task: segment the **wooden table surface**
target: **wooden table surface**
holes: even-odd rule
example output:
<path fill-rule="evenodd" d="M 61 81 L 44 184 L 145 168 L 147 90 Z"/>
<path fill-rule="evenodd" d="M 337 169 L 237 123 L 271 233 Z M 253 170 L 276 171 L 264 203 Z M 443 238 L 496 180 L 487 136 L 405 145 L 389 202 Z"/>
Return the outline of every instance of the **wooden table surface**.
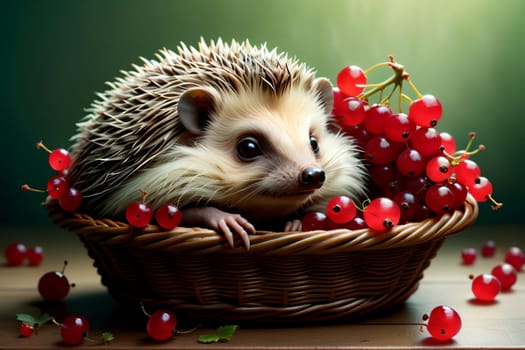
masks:
<path fill-rule="evenodd" d="M 15 313 L 38 314 L 47 304 L 43 304 L 36 288 L 38 280 L 43 273 L 52 270 L 60 270 L 64 259 L 69 261 L 66 273 L 70 281 L 76 284 L 64 303 L 53 306 L 52 312 L 59 314 L 80 313 L 89 318 L 92 328 L 90 338 L 96 338 L 102 331 L 111 331 L 116 339 L 108 345 L 86 342 L 79 347 L 114 349 L 157 348 L 190 349 L 237 349 L 241 348 L 276 349 L 420 348 L 445 347 L 459 348 L 525 348 L 525 272 L 519 274 L 517 283 L 510 292 L 501 293 L 493 303 L 479 303 L 473 297 L 468 276 L 488 272 L 503 259 L 505 250 L 514 245 L 525 248 L 525 227 L 481 227 L 475 226 L 448 239 L 426 272 L 419 288 L 403 306 L 387 314 L 353 323 L 343 322 L 332 324 L 296 327 L 240 327 L 230 342 L 214 344 L 201 344 L 196 341 L 199 335 L 212 332 L 211 328 L 202 327 L 188 334 L 179 334 L 172 340 L 161 344 L 150 341 L 145 332 L 145 318 L 137 314 L 133 317 L 107 294 L 80 241 L 71 233 L 57 229 L 36 230 L 0 229 L 1 250 L 9 243 L 17 241 L 30 245 L 42 245 L 47 255 L 43 264 L 37 267 L 9 267 L 0 259 L 0 349 L 37 349 L 62 347 L 59 328 L 52 324 L 42 325 L 37 335 L 27 338 L 20 338 Z M 422 315 L 430 312 L 433 307 L 442 304 L 449 305 L 460 313 L 464 324 L 460 332 L 453 340 L 442 343 L 431 339 L 425 329 L 420 329 Z M 487 239 L 493 239 L 499 248 L 494 258 L 478 258 L 473 266 L 462 266 L 460 255 L 461 249 L 467 247 L 480 248 Z"/>

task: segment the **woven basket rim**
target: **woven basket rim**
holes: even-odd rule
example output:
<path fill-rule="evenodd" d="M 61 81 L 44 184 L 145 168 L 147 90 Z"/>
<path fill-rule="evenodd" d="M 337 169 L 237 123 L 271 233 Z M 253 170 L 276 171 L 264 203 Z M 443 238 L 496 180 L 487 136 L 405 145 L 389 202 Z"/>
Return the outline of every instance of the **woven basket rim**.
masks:
<path fill-rule="evenodd" d="M 469 194 L 462 209 L 418 222 L 397 225 L 385 232 L 374 232 L 368 229 L 351 230 L 347 229 L 336 229 L 327 231 L 289 232 L 257 231 L 255 235 L 250 235 L 250 248 L 248 252 L 237 238 L 233 249 L 228 245 L 224 237 L 213 230 L 196 227 L 178 227 L 169 231 L 152 224 L 142 229 L 132 228 L 129 224 L 109 219 L 94 219 L 89 215 L 75 212 L 69 213 L 60 209 L 56 202 L 47 203 L 49 216 L 57 225 L 73 232 L 85 239 L 99 241 L 106 245 L 131 247 L 139 249 L 159 250 L 177 253 L 205 254 L 280 255 L 300 254 L 305 255 L 320 255 L 354 251 L 385 249 L 414 245 L 430 240 L 447 236 L 463 230 L 474 223 L 478 215 L 478 206 L 476 200 Z"/>

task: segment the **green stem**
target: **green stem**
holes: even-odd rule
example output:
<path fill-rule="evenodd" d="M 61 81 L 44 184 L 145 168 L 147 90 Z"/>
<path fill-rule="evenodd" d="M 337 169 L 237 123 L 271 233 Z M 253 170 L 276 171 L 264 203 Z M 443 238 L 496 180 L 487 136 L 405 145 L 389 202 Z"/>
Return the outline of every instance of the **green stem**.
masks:
<path fill-rule="evenodd" d="M 423 97 L 423 96 L 416 87 L 414 83 L 413 83 L 411 79 L 406 79 L 408 83 L 416 95 L 418 99 Z"/>

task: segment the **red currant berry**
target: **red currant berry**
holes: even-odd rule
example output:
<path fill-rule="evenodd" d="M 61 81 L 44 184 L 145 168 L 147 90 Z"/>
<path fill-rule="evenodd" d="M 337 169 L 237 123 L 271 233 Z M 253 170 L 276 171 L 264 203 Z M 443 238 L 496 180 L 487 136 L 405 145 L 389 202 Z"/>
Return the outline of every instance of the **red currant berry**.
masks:
<path fill-rule="evenodd" d="M 363 101 L 355 97 L 349 97 L 344 99 L 341 107 L 340 108 L 340 112 L 342 112 L 342 117 L 338 119 L 339 124 L 343 126 L 355 126 L 361 123 L 365 117 L 365 109 Z"/>
<path fill-rule="evenodd" d="M 435 184 L 430 187 L 427 191 L 425 197 L 425 203 L 429 209 L 438 214 L 451 211 L 454 207 L 455 202 L 455 198 L 454 194 L 450 188 L 443 184 Z"/>
<path fill-rule="evenodd" d="M 147 323 L 147 334 L 155 340 L 160 341 L 165 341 L 172 338 L 174 332 L 177 325 L 177 320 L 175 316 L 172 311 L 166 310 L 156 310 L 149 319 Z"/>
<path fill-rule="evenodd" d="M 387 164 L 393 161 L 397 158 L 399 151 L 399 143 L 389 141 L 389 140 L 382 136 L 376 136 L 368 141 L 365 147 L 365 156 L 368 161 L 373 164 L 378 164 L 382 165 Z"/>
<path fill-rule="evenodd" d="M 511 264 L 505 263 L 501 263 L 493 268 L 491 272 L 501 283 L 501 290 L 506 291 L 510 290 L 512 286 L 516 283 L 517 279 L 517 271 Z"/>
<path fill-rule="evenodd" d="M 481 255 L 486 258 L 494 256 L 496 251 L 496 245 L 494 241 L 492 240 L 487 240 L 482 247 Z"/>
<path fill-rule="evenodd" d="M 135 227 L 140 228 L 148 226 L 151 220 L 153 215 L 153 211 L 149 205 L 145 203 L 146 192 L 141 190 L 142 199 L 141 202 L 134 202 L 127 206 L 125 215 L 128 222 L 131 226 Z"/>
<path fill-rule="evenodd" d="M 403 175 L 408 176 L 416 176 L 422 174 L 426 168 L 426 164 L 425 160 L 421 154 L 417 150 L 413 149 L 406 149 L 399 154 L 397 158 L 396 163 L 398 169 Z"/>
<path fill-rule="evenodd" d="M 451 169 L 451 165 L 449 161 L 446 157 L 440 156 L 432 158 L 427 162 L 426 169 L 426 174 L 432 181 L 437 182 L 442 182 L 448 179 L 452 173 Z"/>
<path fill-rule="evenodd" d="M 58 171 L 62 171 L 69 168 L 71 161 L 71 157 L 68 151 L 64 149 L 60 148 L 56 149 L 52 151 L 48 148 L 47 148 L 41 141 L 37 143 L 37 148 L 43 149 L 50 154 L 48 160 L 50 167 L 54 170 Z"/>
<path fill-rule="evenodd" d="M 440 101 L 435 97 L 431 95 L 425 95 L 420 98 L 412 102 L 409 107 L 409 111 L 408 115 L 411 120 L 417 125 L 424 127 L 433 127 L 437 124 L 441 117 L 442 113 L 442 107 Z"/>
<path fill-rule="evenodd" d="M 446 132 L 442 132 L 440 133 L 441 143 L 441 148 L 447 153 L 451 155 L 453 155 L 456 151 L 457 147 L 456 142 L 453 136 Z"/>
<path fill-rule="evenodd" d="M 167 230 L 171 230 L 177 227 L 180 223 L 182 219 L 182 212 L 177 206 L 168 203 L 162 206 L 156 211 L 155 216 L 156 221 L 158 225 Z"/>
<path fill-rule="evenodd" d="M 351 220 L 356 216 L 356 208 L 354 203 L 349 197 L 345 196 L 334 196 L 328 203 L 326 209 L 326 215 L 332 222 L 340 224 L 349 222 Z"/>
<path fill-rule="evenodd" d="M 385 197 L 379 197 L 372 200 L 364 210 L 364 219 L 368 227 L 376 231 L 384 231 L 398 224 L 401 216 L 401 210 L 397 204 L 392 200 Z"/>
<path fill-rule="evenodd" d="M 7 265 L 12 266 L 18 266 L 23 263 L 27 256 L 27 248 L 24 244 L 20 243 L 10 243 L 6 248 L 4 252 L 5 260 L 6 258 Z"/>
<path fill-rule="evenodd" d="M 73 187 L 68 187 L 61 195 L 58 201 L 61 208 L 65 211 L 72 212 L 77 210 L 81 206 L 83 198 L 80 191 Z"/>
<path fill-rule="evenodd" d="M 49 196 L 55 199 L 59 199 L 66 190 L 67 190 L 68 186 L 65 177 L 61 176 L 62 175 L 58 175 L 53 177 L 47 182 L 47 192 Z"/>
<path fill-rule="evenodd" d="M 427 329 L 431 336 L 435 339 L 444 341 L 452 338 L 460 331 L 462 324 L 461 318 L 457 312 L 457 311 L 450 307 L 442 305 L 443 306 L 438 306 L 433 309 L 428 317 Z"/>
<path fill-rule="evenodd" d="M 369 133 L 377 135 L 384 133 L 385 127 L 385 121 L 393 114 L 390 108 L 386 106 L 378 104 L 374 104 L 366 111 L 365 118 L 363 122 L 363 126 Z"/>
<path fill-rule="evenodd" d="M 464 248 L 461 253 L 463 265 L 473 265 L 477 257 L 477 252 L 475 248 Z"/>
<path fill-rule="evenodd" d="M 466 160 L 461 161 L 458 165 L 454 167 L 454 171 L 456 176 L 456 180 L 460 183 L 465 186 L 472 186 L 475 182 L 476 178 L 479 178 L 481 174 L 481 171 L 478 165 L 473 161 L 468 159 L 464 159 Z"/>
<path fill-rule="evenodd" d="M 313 212 L 309 212 L 304 215 L 301 221 L 302 225 L 302 231 L 307 232 L 305 231 L 326 230 L 328 227 L 328 221 L 327 216 L 321 212 Z"/>
<path fill-rule="evenodd" d="M 34 329 L 30 324 L 26 323 L 22 323 L 19 328 L 19 332 L 22 337 L 29 337 L 33 335 Z"/>
<path fill-rule="evenodd" d="M 499 280 L 495 276 L 491 274 L 482 274 L 473 279 L 471 287 L 473 293 L 478 300 L 485 301 L 492 301 L 498 295 L 501 290 L 501 284 Z"/>
<path fill-rule="evenodd" d="M 482 176 L 475 179 L 473 184 L 467 188 L 469 192 L 477 202 L 483 202 L 488 201 L 493 192 L 493 187 L 491 182 L 485 177 Z"/>
<path fill-rule="evenodd" d="M 48 272 L 41 276 L 38 283 L 38 288 L 39 292 L 43 298 L 47 301 L 61 301 L 66 297 L 69 292 L 70 288 L 70 284 L 67 278 L 64 274 L 65 268 L 67 266 L 67 262 L 65 262 L 62 271 L 52 271 Z"/>
<path fill-rule="evenodd" d="M 371 138 L 367 130 L 361 125 L 357 125 L 355 126 L 342 126 L 342 130 L 344 134 L 349 136 L 354 139 L 356 145 L 360 150 L 364 149 L 364 147 L 366 144 L 370 139 Z"/>
<path fill-rule="evenodd" d="M 436 129 L 432 128 L 421 127 L 416 130 L 411 140 L 412 142 L 412 148 L 420 152 L 423 157 L 431 157 L 439 155 L 441 152 L 442 139 L 439 133 Z"/>
<path fill-rule="evenodd" d="M 415 213 L 417 209 L 417 200 L 415 196 L 411 193 L 407 191 L 402 191 L 394 196 L 393 201 L 401 208 L 401 213 L 400 222 L 406 222 L 414 219 Z"/>
<path fill-rule="evenodd" d="M 366 222 L 365 221 L 363 217 L 355 215 L 357 216 L 355 217 L 347 223 L 345 224 L 347 229 L 352 230 L 357 230 L 367 228 Z"/>
<path fill-rule="evenodd" d="M 416 125 L 409 119 L 407 115 L 403 113 L 394 114 L 385 120 L 384 131 L 386 138 L 394 142 L 403 142 L 411 139 L 416 130 Z"/>
<path fill-rule="evenodd" d="M 41 264 L 44 258 L 44 252 L 42 247 L 38 246 L 33 246 L 35 247 L 30 247 L 27 251 L 28 264 L 31 266 L 37 266 Z"/>
<path fill-rule="evenodd" d="M 466 199 L 468 192 L 467 187 L 464 186 L 458 182 L 450 181 L 449 181 L 444 184 L 453 192 L 455 200 L 454 203 L 453 208 L 456 209 L 460 208 L 464 203 Z"/>
<path fill-rule="evenodd" d="M 341 117 L 343 114 L 342 109 L 343 111 L 343 100 L 348 96 L 346 96 L 342 93 L 338 87 L 333 87 L 333 99 L 334 97 L 332 115 L 337 118 L 337 117 Z"/>
<path fill-rule="evenodd" d="M 359 67 L 354 65 L 352 65 L 342 69 L 337 76 L 337 85 L 343 94 L 350 96 L 358 96 L 364 89 L 364 85 L 367 80 L 365 72 Z"/>
<path fill-rule="evenodd" d="M 521 271 L 522 268 L 525 263 L 525 253 L 518 247 L 514 246 L 510 248 L 506 251 L 505 258 L 504 257 L 505 262 L 513 266 L 517 271 Z"/>
<path fill-rule="evenodd" d="M 82 343 L 86 337 L 90 329 L 89 321 L 84 316 L 76 315 L 70 315 L 62 322 L 61 329 L 61 337 L 63 342 L 68 345 L 78 345 Z"/>

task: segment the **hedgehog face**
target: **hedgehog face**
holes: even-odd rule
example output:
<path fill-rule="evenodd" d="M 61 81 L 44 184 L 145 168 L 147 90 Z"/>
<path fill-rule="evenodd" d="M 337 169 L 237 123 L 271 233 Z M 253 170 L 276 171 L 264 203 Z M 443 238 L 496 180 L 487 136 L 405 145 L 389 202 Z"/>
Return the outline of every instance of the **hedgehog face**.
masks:
<path fill-rule="evenodd" d="M 322 202 L 326 197 L 346 192 L 344 181 L 349 176 L 354 176 L 356 187 L 360 187 L 360 168 L 356 163 L 353 146 L 349 140 L 328 131 L 327 112 L 331 107 L 331 101 L 320 101 L 323 95 L 316 87 L 307 91 L 302 88 L 292 88 L 280 96 L 250 91 L 223 95 L 216 107 L 208 109 L 213 112 L 208 123 L 192 120 L 188 129 L 202 130 L 193 152 L 194 164 L 207 162 L 207 168 L 200 171 L 207 176 L 196 176 L 194 181 L 198 181 L 199 185 L 208 189 L 208 195 L 201 198 L 222 207 L 233 208 L 248 218 L 262 219 L 279 217 L 296 211 L 301 208 Z M 325 88 L 332 94 L 331 85 L 323 84 Z M 208 104 L 208 100 L 199 95 L 198 99 Z"/>

